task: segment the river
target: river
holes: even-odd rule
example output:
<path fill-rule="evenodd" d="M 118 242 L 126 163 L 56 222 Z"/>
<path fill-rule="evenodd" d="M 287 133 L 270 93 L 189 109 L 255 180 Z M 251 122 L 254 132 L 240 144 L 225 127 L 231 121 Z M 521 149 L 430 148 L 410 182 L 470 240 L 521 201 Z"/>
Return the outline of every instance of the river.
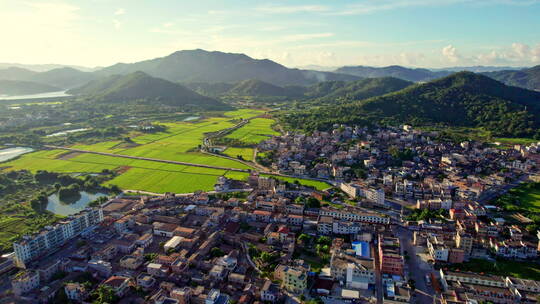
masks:
<path fill-rule="evenodd" d="M 17 100 L 22 99 L 20 100 L 29 99 L 49 98 L 70 96 L 72 95 L 66 93 L 66 91 L 58 91 L 56 92 L 50 92 L 37 94 L 23 95 L 14 95 L 12 96 L 0 95 L 0 100 Z"/>
<path fill-rule="evenodd" d="M 12 147 L 14 148 L 9 148 L 0 150 L 0 162 L 2 162 L 10 160 L 26 153 L 28 153 L 34 151 L 32 148 L 22 147 Z"/>

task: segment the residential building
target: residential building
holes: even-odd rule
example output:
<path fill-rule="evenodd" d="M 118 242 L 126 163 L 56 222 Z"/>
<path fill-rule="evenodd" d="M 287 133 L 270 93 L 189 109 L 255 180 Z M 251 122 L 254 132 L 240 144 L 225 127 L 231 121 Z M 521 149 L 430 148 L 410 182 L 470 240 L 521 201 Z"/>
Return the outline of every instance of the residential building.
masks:
<path fill-rule="evenodd" d="M 52 252 L 69 240 L 88 229 L 93 227 L 103 221 L 103 210 L 100 208 L 88 208 L 76 214 L 70 216 L 63 220 L 58 222 L 54 225 L 45 227 L 42 231 L 32 236 L 24 236 L 22 241 L 14 242 L 15 262 L 17 266 L 24 267 L 24 264 L 35 259 L 40 256 Z"/>

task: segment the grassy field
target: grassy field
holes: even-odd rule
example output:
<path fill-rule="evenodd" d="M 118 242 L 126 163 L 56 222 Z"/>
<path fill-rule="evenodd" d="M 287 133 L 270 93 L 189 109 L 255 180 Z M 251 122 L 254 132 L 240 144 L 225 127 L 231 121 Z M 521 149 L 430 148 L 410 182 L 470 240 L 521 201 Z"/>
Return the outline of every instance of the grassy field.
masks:
<path fill-rule="evenodd" d="M 324 182 L 311 180 L 296 178 L 283 177 L 279 176 L 270 175 L 262 174 L 264 176 L 272 177 L 281 180 L 286 181 L 290 183 L 294 183 L 296 181 L 300 182 L 303 185 L 307 186 L 311 186 L 318 190 L 322 190 L 327 189 L 332 187 L 332 186 Z"/>
<path fill-rule="evenodd" d="M 239 155 L 241 155 L 242 156 L 244 160 L 251 161 L 253 160 L 253 156 L 254 150 L 253 148 L 244 148 L 228 147 L 223 153 L 228 156 L 235 158 Z"/>
<path fill-rule="evenodd" d="M 238 162 L 205 154 L 194 152 L 202 142 L 206 133 L 214 132 L 234 126 L 233 120 L 241 118 L 248 118 L 261 114 L 262 111 L 248 109 L 236 110 L 238 111 L 226 112 L 223 116 L 207 118 L 192 122 L 182 122 L 174 123 L 156 122 L 159 124 L 166 126 L 167 130 L 163 132 L 149 133 L 134 132 L 130 135 L 134 143 L 130 146 L 124 145 L 120 142 L 116 141 L 105 142 L 91 145 L 77 145 L 72 147 L 92 151 L 103 152 L 153 158 L 202 164 L 233 168 L 247 169 L 247 166 Z"/>
<path fill-rule="evenodd" d="M 225 170 L 201 168 L 156 162 L 90 154 L 82 154 L 72 153 L 65 156 L 66 152 L 58 150 L 43 151 L 27 154 L 12 162 L 5 163 L 4 166 L 10 166 L 10 170 L 19 170 L 26 169 L 34 172 L 45 169 L 51 171 L 67 173 L 90 172 L 99 172 L 104 169 L 118 170 L 122 173 L 108 183 L 118 185 L 121 189 L 138 190 L 143 190 L 160 193 L 167 192 L 192 192 L 198 190 L 212 190 L 217 177 L 227 174 Z"/>
<path fill-rule="evenodd" d="M 256 144 L 266 139 L 273 135 L 279 135 L 279 133 L 270 127 L 276 122 L 274 120 L 265 118 L 254 118 L 249 123 L 242 127 L 227 135 L 226 138 L 237 139 L 247 144 Z"/>
<path fill-rule="evenodd" d="M 538 142 L 540 140 L 536 140 L 531 138 L 505 138 L 495 137 L 497 138 L 493 138 L 493 142 L 498 142 L 502 144 L 516 144 L 527 145 L 529 144 Z"/>
<path fill-rule="evenodd" d="M 520 186 L 509 191 L 509 194 L 516 196 L 520 203 L 519 207 L 523 208 L 530 212 L 535 213 L 540 213 L 540 183 L 529 183 Z"/>

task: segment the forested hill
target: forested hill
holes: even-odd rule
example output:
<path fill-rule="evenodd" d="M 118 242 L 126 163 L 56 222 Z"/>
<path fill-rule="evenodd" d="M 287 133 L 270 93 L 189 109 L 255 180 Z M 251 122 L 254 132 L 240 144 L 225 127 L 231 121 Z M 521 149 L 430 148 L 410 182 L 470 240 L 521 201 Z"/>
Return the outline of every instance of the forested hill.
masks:
<path fill-rule="evenodd" d="M 221 102 L 211 98 L 203 96 L 188 89 L 181 85 L 157 78 L 152 77 L 142 72 L 137 72 L 126 75 L 115 75 L 92 81 L 81 87 L 67 91 L 71 94 L 87 96 L 94 100 L 101 102 L 113 103 L 124 102 L 133 102 L 153 104 L 173 106 L 188 106 L 214 110 L 229 109 L 230 107 Z"/>
<path fill-rule="evenodd" d="M 291 127 L 308 130 L 325 129 L 335 123 L 346 123 L 371 124 L 375 123 L 394 124 L 408 123 L 415 125 L 442 125 L 455 126 L 482 127 L 500 136 L 538 136 L 539 118 L 540 93 L 506 85 L 485 76 L 468 72 L 461 72 L 428 83 L 415 85 L 393 93 L 378 97 L 336 105 L 325 106 L 303 113 L 297 112 L 286 115 L 284 119 Z"/>
<path fill-rule="evenodd" d="M 394 65 L 395 66 L 380 67 L 358 66 L 347 66 L 339 68 L 335 72 L 337 73 L 348 74 L 364 78 L 369 78 L 392 77 L 414 82 L 430 81 L 431 80 L 449 75 L 452 72 L 444 71 L 432 71 L 427 69 L 417 68 L 410 68 Z"/>
<path fill-rule="evenodd" d="M 510 70 L 491 72 L 485 73 L 483 74 L 492 78 L 500 81 L 508 85 L 516 86 L 524 88 L 531 90 L 535 90 L 540 91 L 540 65 L 534 67 L 526 69 L 520 70 Z"/>
<path fill-rule="evenodd" d="M 250 96 L 270 96 L 295 97 L 302 96 L 296 90 L 278 86 L 258 80 L 254 79 L 242 81 L 236 85 L 227 92 L 229 95 Z"/>
<path fill-rule="evenodd" d="M 413 84 L 412 82 L 407 81 L 391 77 L 384 77 L 382 78 L 370 78 L 348 82 L 335 81 L 331 82 L 322 82 L 309 87 L 305 95 L 310 98 L 315 98 L 324 101 L 347 101 L 360 100 L 376 96 L 380 96 L 385 94 L 403 89 Z"/>

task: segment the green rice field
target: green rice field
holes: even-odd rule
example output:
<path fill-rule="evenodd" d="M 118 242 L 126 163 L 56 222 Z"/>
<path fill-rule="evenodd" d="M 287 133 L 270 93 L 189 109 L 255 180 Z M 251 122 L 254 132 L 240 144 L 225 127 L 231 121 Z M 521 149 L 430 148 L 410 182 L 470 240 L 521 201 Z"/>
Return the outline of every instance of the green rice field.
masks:
<path fill-rule="evenodd" d="M 247 144 L 256 144 L 267 139 L 273 135 L 279 135 L 279 133 L 270 127 L 276 122 L 274 120 L 265 118 L 254 118 L 249 123 L 226 136 L 228 138 L 237 139 Z"/>
<path fill-rule="evenodd" d="M 105 169 L 115 170 L 121 174 L 107 183 L 116 185 L 123 189 L 146 191 L 160 193 L 168 192 L 187 193 L 199 190 L 211 191 L 219 175 L 237 179 L 247 179 L 247 173 L 162 163 L 158 162 L 59 150 L 42 150 L 23 155 L 16 159 L 0 165 L 4 170 L 28 170 L 34 172 L 42 170 L 64 173 L 93 173 L 100 172 Z M 231 120 L 241 118 L 247 118 L 259 115 L 262 111 L 243 109 L 238 111 L 226 112 L 222 117 L 212 117 L 193 122 L 167 123 L 159 123 L 167 126 L 167 131 L 148 134 L 138 134 L 134 133 L 131 137 L 135 144 L 129 144 L 119 141 L 110 141 L 89 145 L 74 145 L 73 148 L 92 151 L 179 161 L 223 167 L 246 169 L 250 167 L 239 162 L 197 152 L 191 152 L 201 143 L 205 133 L 218 131 L 234 125 Z M 257 134 L 276 134 L 269 126 L 274 122 L 269 119 L 258 119 L 235 132 L 247 128 L 235 135 L 254 141 L 258 136 L 265 137 Z M 247 160 L 252 160 L 253 148 L 238 148 L 230 147 L 225 152 L 234 157 L 241 154 Z M 319 188 L 327 188 L 326 184 L 312 181 L 301 182 Z"/>
<path fill-rule="evenodd" d="M 223 153 L 228 156 L 235 158 L 239 155 L 241 155 L 242 156 L 244 160 L 251 161 L 253 160 L 253 156 L 254 150 L 253 148 L 246 148 L 228 147 Z"/>

